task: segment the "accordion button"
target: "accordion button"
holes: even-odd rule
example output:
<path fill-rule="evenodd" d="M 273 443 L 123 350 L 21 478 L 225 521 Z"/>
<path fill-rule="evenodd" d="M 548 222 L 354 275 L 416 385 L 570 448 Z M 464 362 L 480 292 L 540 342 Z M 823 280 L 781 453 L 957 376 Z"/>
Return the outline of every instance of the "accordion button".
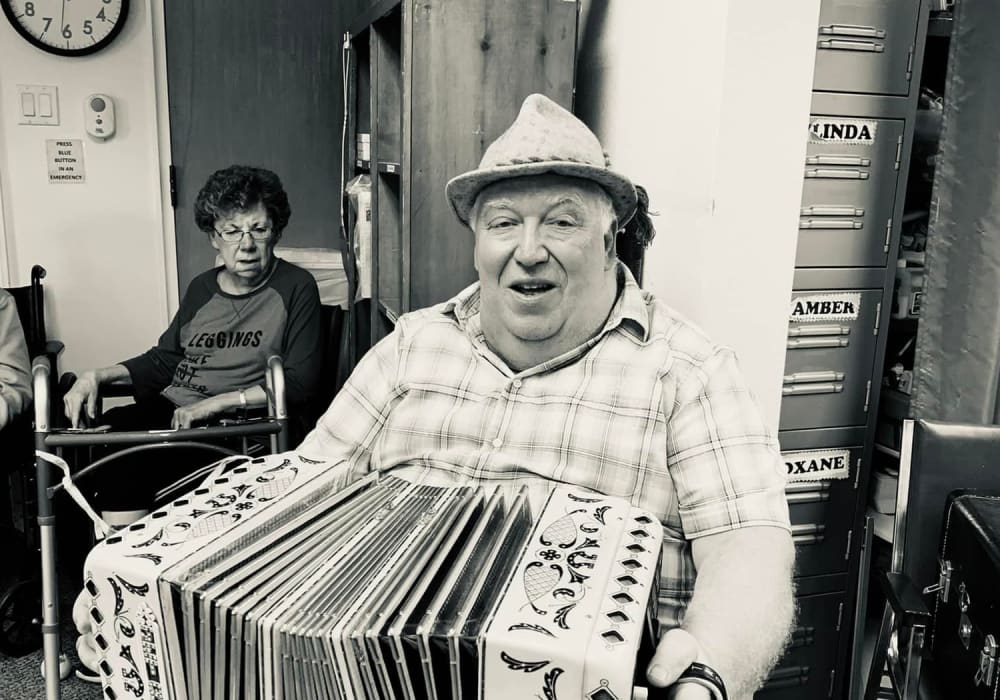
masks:
<path fill-rule="evenodd" d="M 493 447 L 495 448 L 499 448 L 502 446 L 503 442 L 501 438 L 497 437 L 492 442 Z"/>

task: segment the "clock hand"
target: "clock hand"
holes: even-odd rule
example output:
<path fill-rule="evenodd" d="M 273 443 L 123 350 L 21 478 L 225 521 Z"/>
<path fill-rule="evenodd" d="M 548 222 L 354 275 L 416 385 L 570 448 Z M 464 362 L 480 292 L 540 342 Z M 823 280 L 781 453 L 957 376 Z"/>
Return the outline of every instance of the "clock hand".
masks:
<path fill-rule="evenodd" d="M 60 33 L 65 26 L 64 20 L 65 16 L 65 8 L 67 0 L 62 0 L 62 6 L 60 24 Z"/>

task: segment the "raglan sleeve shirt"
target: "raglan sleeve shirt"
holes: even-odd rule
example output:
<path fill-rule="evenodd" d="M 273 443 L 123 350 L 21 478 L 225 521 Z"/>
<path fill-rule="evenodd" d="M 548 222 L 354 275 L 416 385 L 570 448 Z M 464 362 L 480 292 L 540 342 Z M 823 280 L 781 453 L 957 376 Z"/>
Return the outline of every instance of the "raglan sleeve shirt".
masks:
<path fill-rule="evenodd" d="M 320 346 L 321 312 L 319 293 L 315 280 L 310 273 L 279 259 L 273 274 L 265 286 L 247 295 L 238 296 L 221 293 L 216 282 L 217 268 L 202 274 L 192 281 L 176 314 L 154 348 L 123 363 L 129 372 L 137 401 L 163 392 L 179 406 L 227 391 L 248 388 L 256 383 L 263 385 L 266 359 L 270 353 L 279 353 L 283 362 L 287 401 L 293 405 L 305 405 L 316 392 L 322 359 Z"/>
<path fill-rule="evenodd" d="M 160 337 L 156 345 L 147 351 L 122 363 L 128 369 L 136 400 L 152 399 L 170 385 L 177 367 L 184 358 L 185 352 L 180 339 L 181 328 L 190 321 L 196 311 L 208 301 L 214 292 L 205 273 L 193 279 L 168 327 Z M 215 275 L 214 270 L 209 273 Z"/>

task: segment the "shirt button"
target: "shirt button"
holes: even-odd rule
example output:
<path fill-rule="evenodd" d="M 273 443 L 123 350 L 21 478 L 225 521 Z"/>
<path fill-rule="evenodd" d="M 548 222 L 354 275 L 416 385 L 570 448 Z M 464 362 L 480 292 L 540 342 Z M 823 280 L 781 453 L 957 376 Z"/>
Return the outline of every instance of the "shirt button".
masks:
<path fill-rule="evenodd" d="M 522 384 L 522 380 L 518 379 L 514 379 L 512 383 L 513 387 L 517 389 L 518 388 L 520 388 Z"/>
<path fill-rule="evenodd" d="M 493 447 L 495 448 L 499 448 L 502 446 L 503 442 L 501 438 L 497 437 L 492 442 Z"/>

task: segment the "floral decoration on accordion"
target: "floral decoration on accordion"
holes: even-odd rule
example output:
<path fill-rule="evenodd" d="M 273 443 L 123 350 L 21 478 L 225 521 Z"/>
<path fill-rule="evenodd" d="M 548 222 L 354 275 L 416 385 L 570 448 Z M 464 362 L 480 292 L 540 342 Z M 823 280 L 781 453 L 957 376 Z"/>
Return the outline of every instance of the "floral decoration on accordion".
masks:
<path fill-rule="evenodd" d="M 155 584 L 160 571 L 174 563 L 185 552 L 201 547 L 264 508 L 302 480 L 301 476 L 321 474 L 320 463 L 297 456 L 284 454 L 260 458 L 241 464 L 224 475 L 172 502 L 124 530 L 114 534 L 93 550 L 87 560 L 85 586 L 91 597 L 91 616 L 102 656 L 101 668 L 106 697 L 128 696 L 161 700 L 170 696 L 163 674 L 165 670 L 159 619 L 159 600 Z"/>
<path fill-rule="evenodd" d="M 644 513 L 628 512 L 627 503 L 608 504 L 611 499 L 578 495 L 571 492 L 565 494 L 565 511 L 534 534 L 522 563 L 521 582 L 526 602 L 519 620 L 505 626 L 507 643 L 499 652 L 499 658 L 508 670 L 518 674 L 540 674 L 534 696 L 557 700 L 559 677 L 573 677 L 569 682 L 574 686 L 576 681 L 568 666 L 547 655 L 532 656 L 530 650 L 552 649 L 581 635 L 590 635 L 599 647 L 609 650 L 638 643 L 639 630 L 634 623 L 642 617 L 642 596 L 648 597 L 650 586 L 639 579 L 651 576 L 651 566 L 655 566 L 656 553 L 648 546 L 658 539 L 654 527 L 659 523 Z M 600 678 L 596 689 L 586 697 L 611 699 L 620 697 L 606 678 Z M 518 641 L 518 634 L 561 641 Z"/>

